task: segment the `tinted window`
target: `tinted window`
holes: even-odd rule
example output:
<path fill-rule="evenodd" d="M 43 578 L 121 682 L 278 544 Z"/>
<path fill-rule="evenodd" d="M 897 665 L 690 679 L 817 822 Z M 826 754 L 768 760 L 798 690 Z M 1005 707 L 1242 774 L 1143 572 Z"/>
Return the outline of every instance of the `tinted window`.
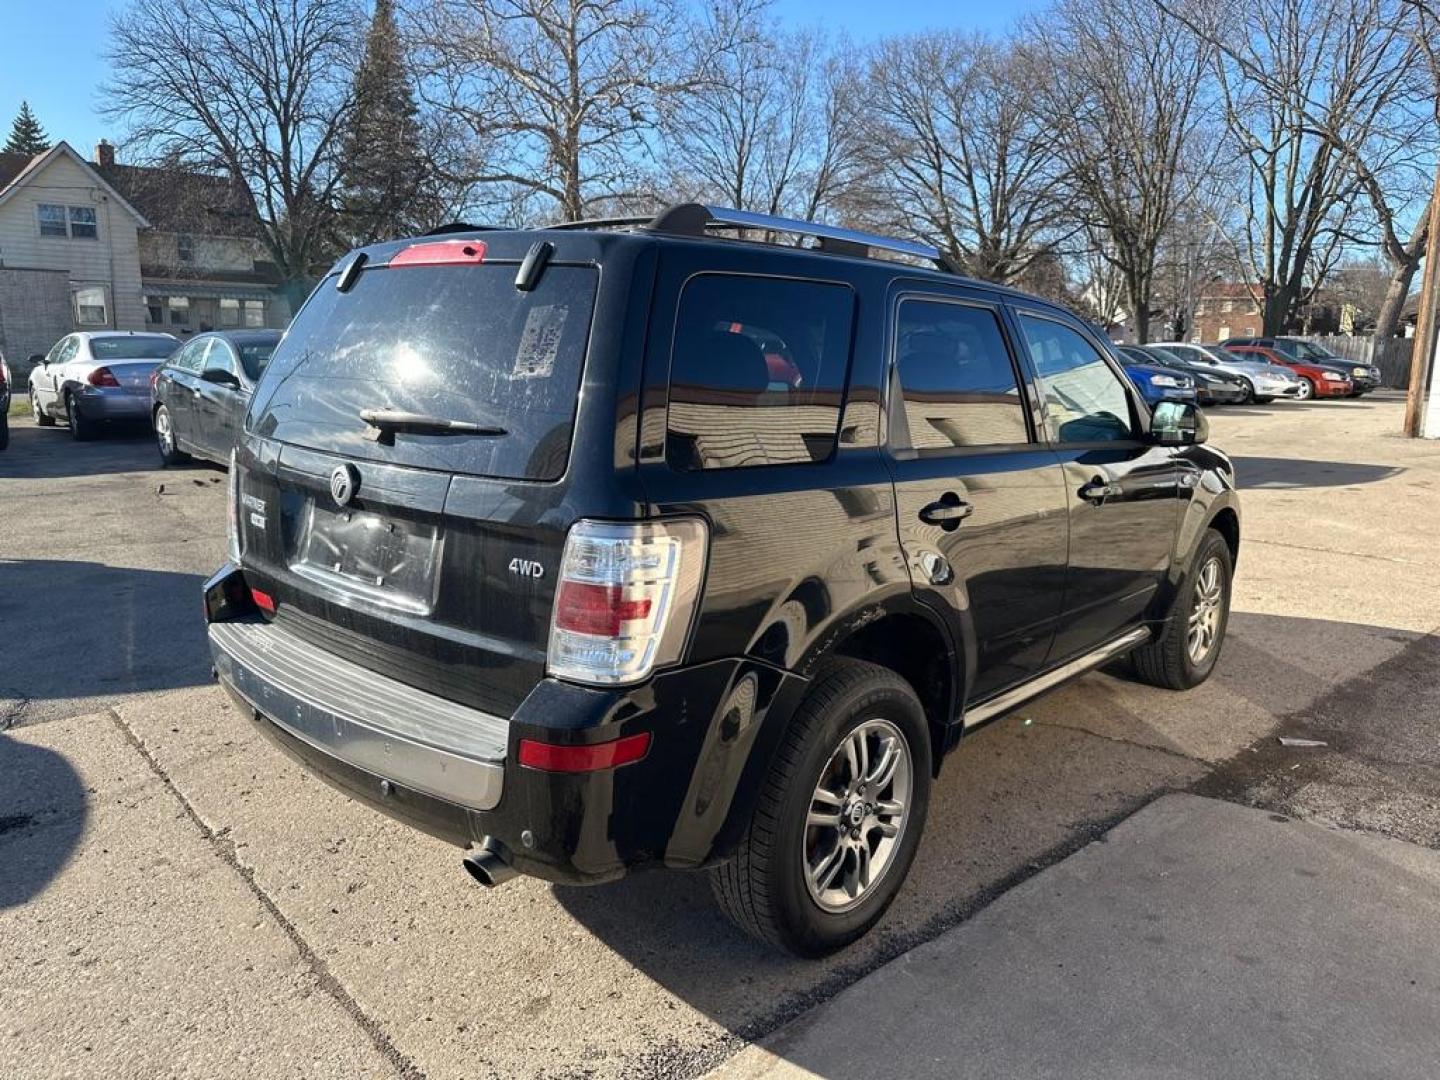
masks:
<path fill-rule="evenodd" d="M 239 373 L 233 351 L 229 344 L 219 338 L 212 339 L 212 344 L 203 364 L 203 369 L 216 369 L 225 371 L 238 376 Z"/>
<path fill-rule="evenodd" d="M 1062 442 L 1086 442 L 1131 438 L 1129 395 L 1124 385 L 1093 346 L 1077 332 L 1057 321 L 1022 314 L 1020 318 L 1031 356 L 1042 383 L 1047 428 L 1052 438 Z"/>
<path fill-rule="evenodd" d="M 241 364 L 247 377 L 252 381 L 257 381 L 267 365 L 276 347 L 274 342 L 254 343 L 241 343 L 237 346 L 239 352 Z"/>
<path fill-rule="evenodd" d="M 834 452 L 848 367 L 854 295 L 843 285 L 712 274 L 697 276 L 686 285 L 680 301 L 672 354 L 667 431 L 667 457 L 679 468 L 729 468 L 822 461 Z"/>
<path fill-rule="evenodd" d="M 261 376 L 249 421 L 254 431 L 283 441 L 370 459 L 471 474 L 530 479 L 558 479 L 566 464 L 598 275 L 592 267 L 550 266 L 531 292 L 514 289 L 514 265 L 419 266 L 365 269 L 347 292 L 339 292 L 330 278 L 320 284 L 299 313 Z M 392 445 L 365 437 L 370 428 L 359 417 L 360 410 L 393 410 L 505 428 L 503 437 L 397 432 Z"/>
<path fill-rule="evenodd" d="M 198 373 L 201 369 L 202 362 L 209 345 L 209 338 L 196 341 L 189 342 L 173 355 L 171 362 L 174 366 L 186 371 Z"/>
<path fill-rule="evenodd" d="M 1017 379 L 995 314 L 987 309 L 948 302 L 907 300 L 900 305 L 896 333 L 896 358 L 909 445 L 919 451 L 1027 442 L 1028 436 Z M 896 442 L 904 443 L 904 431 L 896 431 Z"/>
<path fill-rule="evenodd" d="M 178 347 L 178 342 L 168 338 L 144 337 L 121 337 L 117 338 L 91 338 L 90 343 L 90 350 L 93 357 L 98 360 L 150 359 L 155 360 L 162 360 L 172 355 Z"/>

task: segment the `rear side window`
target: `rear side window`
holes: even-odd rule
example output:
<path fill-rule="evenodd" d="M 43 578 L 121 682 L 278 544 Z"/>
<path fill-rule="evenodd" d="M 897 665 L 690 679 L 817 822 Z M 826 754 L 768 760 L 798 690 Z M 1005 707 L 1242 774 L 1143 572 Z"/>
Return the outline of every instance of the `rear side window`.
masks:
<path fill-rule="evenodd" d="M 680 298 L 671 363 L 667 428 L 667 458 L 674 467 L 686 469 L 736 468 L 825 461 L 835 449 L 849 362 L 854 308 L 853 292 L 846 285 L 723 274 L 703 274 L 689 280 Z"/>
<path fill-rule="evenodd" d="M 247 377 L 254 381 L 258 379 L 269 361 L 275 349 L 275 343 L 246 343 L 242 342 L 237 346 L 241 363 Z"/>
<path fill-rule="evenodd" d="M 323 281 L 301 310 L 262 373 L 249 420 L 250 430 L 285 442 L 395 464 L 512 479 L 552 480 L 562 476 L 567 462 L 598 277 L 595 268 L 552 265 L 529 293 L 514 288 L 514 264 L 366 268 L 346 293 Z M 400 431 L 389 441 L 366 436 L 374 431 L 359 417 L 362 410 L 393 411 L 505 429 L 501 436 Z"/>
<path fill-rule="evenodd" d="M 897 444 L 905 445 L 905 433 L 898 425 L 908 428 L 908 445 L 923 455 L 928 451 L 1024 443 L 1029 440 L 1017 378 L 995 313 L 987 308 L 941 301 L 905 300 L 900 304 L 896 335 L 896 356 L 903 406 L 894 437 Z"/>
<path fill-rule="evenodd" d="M 1131 438 L 1129 395 L 1124 385 L 1095 348 L 1081 335 L 1067 326 L 1049 319 L 1022 314 L 1020 320 L 1033 362 L 1042 384 L 1046 425 L 1053 440 L 1066 443 L 1123 440 Z"/>

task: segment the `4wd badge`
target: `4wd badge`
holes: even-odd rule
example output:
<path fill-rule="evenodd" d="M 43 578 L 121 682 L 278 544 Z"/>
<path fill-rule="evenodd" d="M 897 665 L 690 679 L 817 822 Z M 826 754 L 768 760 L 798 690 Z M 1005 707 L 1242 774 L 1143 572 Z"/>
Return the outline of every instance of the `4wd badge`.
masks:
<path fill-rule="evenodd" d="M 542 578 L 545 572 L 543 565 L 537 561 L 515 557 L 509 561 L 509 571 L 515 575 L 538 579 Z"/>

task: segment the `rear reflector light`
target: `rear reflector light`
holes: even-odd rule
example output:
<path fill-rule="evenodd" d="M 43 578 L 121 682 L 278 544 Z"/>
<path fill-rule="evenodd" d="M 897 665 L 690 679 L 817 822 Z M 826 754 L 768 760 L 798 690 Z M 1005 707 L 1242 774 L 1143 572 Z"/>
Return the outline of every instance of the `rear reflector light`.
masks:
<path fill-rule="evenodd" d="M 91 385 L 97 387 L 117 387 L 121 385 L 111 370 L 105 367 L 99 367 L 90 373 L 86 381 Z"/>
<path fill-rule="evenodd" d="M 269 614 L 274 614 L 276 610 L 276 603 L 273 597 L 269 594 L 257 588 L 251 587 L 251 596 L 257 607 Z"/>
<path fill-rule="evenodd" d="M 158 381 L 161 369 L 158 367 L 151 371 L 149 379 L 149 383 L 152 390 L 153 391 Z"/>
<path fill-rule="evenodd" d="M 388 263 L 389 267 L 479 264 L 483 262 L 486 250 L 486 244 L 479 241 L 449 240 L 413 244 L 401 250 L 391 257 Z"/>
<path fill-rule="evenodd" d="M 639 760 L 645 756 L 651 740 L 650 733 L 644 732 L 603 743 L 587 745 L 557 745 L 526 739 L 520 739 L 518 753 L 520 765 L 545 771 L 573 773 L 596 771 L 626 764 Z"/>
<path fill-rule="evenodd" d="M 239 476 L 236 450 L 232 448 L 229 459 L 227 490 L 227 558 L 232 564 L 239 565 L 241 558 L 241 548 L 238 513 L 239 505 Z"/>
<path fill-rule="evenodd" d="M 579 520 L 567 536 L 553 609 L 548 654 L 548 671 L 556 677 L 596 685 L 630 684 L 645 680 L 656 667 L 680 661 L 697 605 L 704 569 L 708 536 L 706 524 L 697 517 L 622 524 Z"/>

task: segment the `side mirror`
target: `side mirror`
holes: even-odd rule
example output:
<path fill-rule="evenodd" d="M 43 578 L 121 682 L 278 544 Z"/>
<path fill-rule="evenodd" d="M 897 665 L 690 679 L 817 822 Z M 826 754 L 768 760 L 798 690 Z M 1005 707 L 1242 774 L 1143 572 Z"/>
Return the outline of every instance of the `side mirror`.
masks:
<path fill-rule="evenodd" d="M 28 358 L 28 363 L 32 366 L 45 366 L 47 363 L 47 354 L 31 354 Z"/>
<path fill-rule="evenodd" d="M 237 376 L 230 371 L 220 368 L 209 368 L 202 372 L 201 377 L 204 381 L 234 389 L 238 389 L 241 385 Z"/>
<path fill-rule="evenodd" d="M 1194 403 L 1167 400 L 1157 404 L 1152 411 L 1150 433 L 1152 441 L 1159 445 L 1172 446 L 1195 445 L 1208 441 L 1208 420 Z"/>

